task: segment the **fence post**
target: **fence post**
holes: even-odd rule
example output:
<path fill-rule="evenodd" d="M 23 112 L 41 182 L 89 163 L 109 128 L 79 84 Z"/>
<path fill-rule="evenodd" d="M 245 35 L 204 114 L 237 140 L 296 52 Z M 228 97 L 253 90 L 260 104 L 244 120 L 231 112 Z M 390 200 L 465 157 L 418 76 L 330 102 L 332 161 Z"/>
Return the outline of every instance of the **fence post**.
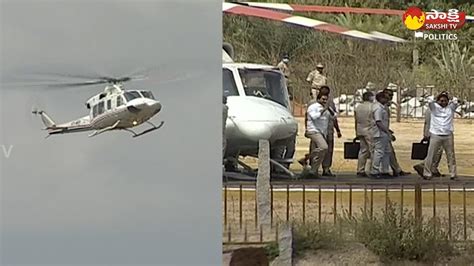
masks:
<path fill-rule="evenodd" d="M 421 222 L 422 214 L 422 192 L 421 185 L 420 183 L 416 183 L 415 186 L 415 217 L 417 222 Z"/>
<path fill-rule="evenodd" d="M 269 144 L 268 140 L 260 140 L 259 143 L 258 166 L 257 185 L 256 183 L 257 189 L 257 218 L 259 226 L 266 225 L 271 225 L 270 194 L 270 160 L 269 162 L 270 152 Z"/>

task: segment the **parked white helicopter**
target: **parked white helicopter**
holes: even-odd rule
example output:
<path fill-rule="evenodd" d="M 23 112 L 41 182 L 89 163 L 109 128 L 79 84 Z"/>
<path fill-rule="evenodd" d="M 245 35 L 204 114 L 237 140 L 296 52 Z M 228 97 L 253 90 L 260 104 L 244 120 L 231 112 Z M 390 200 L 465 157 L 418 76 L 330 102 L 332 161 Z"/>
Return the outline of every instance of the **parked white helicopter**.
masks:
<path fill-rule="evenodd" d="M 43 110 L 34 110 L 33 113 L 40 115 L 48 133 L 48 138 L 50 135 L 90 131 L 94 132 L 88 136 L 92 137 L 108 131 L 117 130 L 125 130 L 132 133 L 134 138 L 158 129 L 163 125 L 163 121 L 157 126 L 148 121 L 160 111 L 162 107 L 161 103 L 155 99 L 151 91 L 137 90 L 124 90 L 122 83 L 143 78 L 124 77 L 120 78 L 100 77 L 95 80 L 79 83 L 71 83 L 50 85 L 47 87 L 70 87 L 85 86 L 101 84 L 108 84 L 102 92 L 90 98 L 86 103 L 86 107 L 90 110 L 88 115 L 73 121 L 60 124 L 55 123 Z M 149 123 L 152 127 L 140 133 L 136 133 L 130 129 L 144 123 Z"/>
<path fill-rule="evenodd" d="M 270 142 L 270 157 L 272 165 L 277 167 L 288 175 L 293 176 L 287 169 L 293 161 L 298 124 L 292 113 L 292 109 L 284 76 L 275 66 L 245 63 L 234 63 L 233 58 L 233 48 L 229 43 L 223 43 L 223 94 L 227 101 L 228 113 L 225 132 L 226 136 L 225 168 L 227 172 L 235 172 L 238 163 L 245 165 L 238 160 L 239 156 L 247 156 L 258 157 L 259 140 L 264 139 Z"/>

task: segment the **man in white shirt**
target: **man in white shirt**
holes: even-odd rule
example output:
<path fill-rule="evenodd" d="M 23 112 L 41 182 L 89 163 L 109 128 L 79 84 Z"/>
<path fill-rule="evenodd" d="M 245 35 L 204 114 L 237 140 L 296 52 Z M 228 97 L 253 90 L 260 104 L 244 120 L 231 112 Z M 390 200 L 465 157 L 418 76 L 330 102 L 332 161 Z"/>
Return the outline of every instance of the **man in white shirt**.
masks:
<path fill-rule="evenodd" d="M 442 149 L 441 145 L 437 151 L 436 150 L 435 156 L 433 160 L 432 171 L 432 176 L 435 177 L 439 177 L 443 176 L 439 171 L 438 167 L 442 156 Z M 426 111 L 423 132 L 423 136 L 424 134 L 423 140 L 428 140 L 429 142 L 430 136 L 430 128 L 431 112 L 429 108 Z M 423 160 L 422 162 L 414 166 L 413 167 L 418 174 L 422 177 L 423 177 L 423 171 L 425 162 Z"/>
<path fill-rule="evenodd" d="M 370 173 L 370 178 L 383 178 L 387 176 L 383 171 L 388 168 L 389 164 L 389 159 L 391 151 L 389 147 L 389 141 L 392 136 L 389 127 L 388 114 L 386 110 L 385 106 L 389 100 L 388 95 L 383 92 L 379 92 L 376 96 L 376 100 L 374 104 L 373 113 L 374 120 L 376 125 L 373 129 L 373 148 L 372 165 Z"/>
<path fill-rule="evenodd" d="M 306 131 L 305 136 L 311 139 L 311 141 L 314 146 L 311 150 L 310 157 L 311 166 L 311 170 L 310 174 L 319 177 L 318 170 L 321 165 L 328 150 L 327 137 L 329 120 L 334 118 L 335 113 L 327 104 L 328 99 L 328 95 L 326 95 L 319 93 L 316 98 L 317 101 L 308 106 L 307 113 L 307 120 Z"/>
<path fill-rule="evenodd" d="M 334 102 L 334 98 L 332 92 L 328 86 L 322 86 L 320 89 L 320 93 L 324 95 L 328 95 L 328 99 L 327 104 L 332 111 L 334 112 L 333 119 L 330 119 L 328 124 L 327 137 L 328 150 L 322 164 L 323 171 L 322 176 L 335 177 L 335 176 L 331 171 L 332 162 L 334 150 L 334 130 L 336 131 L 338 139 L 339 138 L 343 137 L 340 129 L 337 118 L 337 109 Z"/>
<path fill-rule="evenodd" d="M 328 150 L 322 163 L 323 171 L 322 176 L 336 177 L 331 171 L 334 147 L 334 129 L 336 130 L 338 139 L 342 137 L 342 136 L 337 119 L 337 112 L 336 107 L 334 103 L 330 88 L 327 86 L 322 86 L 318 93 L 328 96 L 327 104 L 333 113 L 334 111 L 333 119 L 329 119 L 328 125 L 327 136 L 326 141 L 328 145 Z M 305 157 L 297 161 L 305 168 L 308 161 L 310 161 L 310 154 L 315 145 L 311 140 L 308 154 L 305 154 Z M 318 101 L 316 100 L 309 100 L 308 106 Z M 305 120 L 305 126 L 307 123 L 307 114 Z"/>
<path fill-rule="evenodd" d="M 311 140 L 309 146 L 308 151 L 310 152 L 306 153 L 304 157 L 298 160 L 299 164 L 303 165 L 303 169 L 306 169 L 310 163 L 310 155 L 312 150 L 315 145 L 314 145 Z M 311 96 L 311 100 L 307 103 L 307 107 L 317 102 L 316 100 L 316 96 L 313 96 L 311 91 L 310 96 Z M 308 133 L 307 129 L 308 119 L 308 115 L 306 111 L 305 116 L 305 123 L 304 121 L 305 127 L 305 137 L 308 138 L 307 133 Z"/>
<path fill-rule="evenodd" d="M 432 178 L 433 161 L 435 160 L 436 153 L 441 146 L 444 149 L 447 159 L 451 179 L 456 179 L 457 175 L 454 146 L 454 124 L 453 126 L 455 110 L 458 106 L 458 103 L 453 101 L 449 102 L 449 97 L 447 93 L 442 93 L 436 97 L 436 102 L 429 102 L 429 108 L 431 112 L 430 129 L 430 140 L 427 157 L 426 156 L 423 174 L 423 178 L 428 179 Z"/>

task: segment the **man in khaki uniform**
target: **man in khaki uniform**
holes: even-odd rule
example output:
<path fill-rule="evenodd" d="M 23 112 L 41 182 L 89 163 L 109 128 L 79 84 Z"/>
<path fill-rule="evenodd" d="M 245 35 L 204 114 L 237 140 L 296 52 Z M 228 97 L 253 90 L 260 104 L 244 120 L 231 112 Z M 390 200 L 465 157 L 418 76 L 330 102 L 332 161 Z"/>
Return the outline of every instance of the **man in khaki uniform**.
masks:
<path fill-rule="evenodd" d="M 323 75 L 323 71 L 324 67 L 321 63 L 317 64 L 317 65 L 315 70 L 311 71 L 308 75 L 306 80 L 311 83 L 311 92 L 313 96 L 313 100 L 317 96 L 319 92 L 318 91 L 322 86 L 326 86 L 327 84 L 327 78 Z"/>
<path fill-rule="evenodd" d="M 358 105 L 355 109 L 355 116 L 354 114 L 355 122 L 355 130 L 356 136 L 360 142 L 360 148 L 358 157 L 357 176 L 366 177 L 367 175 L 366 169 L 369 169 L 368 160 L 371 156 L 372 152 L 373 138 L 373 131 L 375 126 L 375 121 L 373 117 L 373 97 L 374 97 L 372 92 L 365 92 L 362 96 L 363 102 Z"/>
<path fill-rule="evenodd" d="M 283 74 L 285 76 L 286 80 L 288 80 L 290 75 L 290 69 L 288 63 L 289 65 L 289 56 L 285 54 L 283 58 L 278 64 L 277 66 L 279 69 Z"/>
<path fill-rule="evenodd" d="M 401 176 L 409 175 L 410 173 L 411 172 L 406 172 L 402 170 L 397 160 L 396 154 L 394 150 L 392 142 L 395 141 L 395 137 L 393 136 L 394 132 L 391 130 L 389 130 L 392 135 L 391 136 L 389 140 L 389 148 L 390 152 L 389 155 L 390 169 L 391 167 L 393 174 L 394 177 Z M 389 100 L 387 104 L 385 106 L 388 116 L 388 128 L 390 128 L 390 121 L 391 113 L 390 106 L 392 102 L 394 92 L 390 89 L 384 89 L 383 92 L 388 95 Z"/>
<path fill-rule="evenodd" d="M 441 177 L 442 175 L 439 171 L 438 169 L 439 165 L 442 155 L 442 147 L 440 146 L 438 150 L 435 154 L 433 161 L 432 174 L 433 177 Z M 429 140 L 430 138 L 430 130 L 431 111 L 428 107 L 425 114 L 425 119 L 423 133 L 424 131 L 424 136 L 423 140 Z M 413 167 L 416 172 L 422 177 L 423 177 L 423 172 L 425 161 L 422 161 L 422 162 L 418 164 Z"/>
<path fill-rule="evenodd" d="M 389 140 L 391 137 L 391 133 L 388 126 L 388 115 L 387 110 L 385 106 L 389 101 L 388 95 L 382 92 L 376 93 L 376 100 L 373 104 L 373 117 L 376 125 L 374 128 L 372 136 L 373 137 L 372 160 L 370 173 L 368 176 L 372 178 L 384 178 L 388 176 L 384 171 L 388 168 L 389 162 L 388 156 L 390 152 L 389 147 Z"/>

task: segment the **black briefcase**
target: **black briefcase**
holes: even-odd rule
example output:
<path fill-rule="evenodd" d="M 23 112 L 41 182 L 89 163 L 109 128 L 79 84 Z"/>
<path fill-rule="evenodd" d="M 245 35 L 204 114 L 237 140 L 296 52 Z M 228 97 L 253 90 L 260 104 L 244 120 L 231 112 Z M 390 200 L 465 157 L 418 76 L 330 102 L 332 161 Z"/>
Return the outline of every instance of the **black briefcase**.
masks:
<path fill-rule="evenodd" d="M 344 159 L 358 159 L 358 156 L 360 148 L 360 142 L 357 142 L 358 139 L 356 138 L 351 142 L 344 142 Z"/>
<path fill-rule="evenodd" d="M 414 160 L 424 160 L 426 157 L 428 152 L 429 142 L 429 141 L 424 139 L 419 142 L 421 143 L 414 143 L 412 144 L 411 159 Z"/>

